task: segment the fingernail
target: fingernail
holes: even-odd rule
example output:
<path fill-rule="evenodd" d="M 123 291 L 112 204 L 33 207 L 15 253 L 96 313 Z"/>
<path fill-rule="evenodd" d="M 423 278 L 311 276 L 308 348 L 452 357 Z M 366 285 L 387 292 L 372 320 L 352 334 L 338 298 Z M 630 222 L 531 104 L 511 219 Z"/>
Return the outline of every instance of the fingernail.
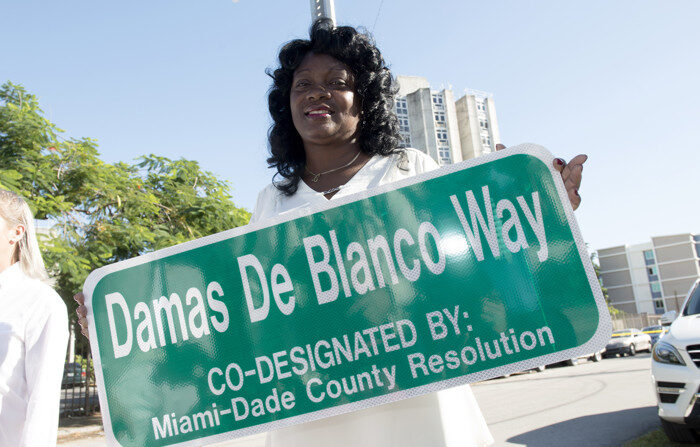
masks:
<path fill-rule="evenodd" d="M 557 165 L 561 166 L 564 165 L 564 160 L 563 160 L 560 158 L 556 158 L 555 161 L 557 164 Z"/>

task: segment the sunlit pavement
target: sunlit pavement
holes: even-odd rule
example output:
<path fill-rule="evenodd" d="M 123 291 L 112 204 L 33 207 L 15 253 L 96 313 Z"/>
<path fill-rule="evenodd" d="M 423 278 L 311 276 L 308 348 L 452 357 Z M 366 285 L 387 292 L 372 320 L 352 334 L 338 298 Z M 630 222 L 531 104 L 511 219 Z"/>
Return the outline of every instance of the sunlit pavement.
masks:
<path fill-rule="evenodd" d="M 650 377 L 650 354 L 639 354 L 635 357 L 605 359 L 599 363 L 585 362 L 574 367 L 552 367 L 540 373 L 531 372 L 488 381 L 473 385 L 474 392 L 496 441 L 496 446 L 609 446 L 618 446 L 659 426 L 654 395 Z M 265 435 L 262 434 L 214 445 L 236 447 L 264 447 Z M 88 437 L 60 443 L 61 446 L 82 447 L 101 447 L 107 445 L 103 435 L 98 437 Z"/>
<path fill-rule="evenodd" d="M 656 411 L 656 402 L 650 376 L 650 355 L 646 353 L 631 357 L 605 359 L 598 363 L 588 361 L 573 367 L 552 367 L 540 373 L 531 372 L 480 383 L 472 387 L 498 446 L 619 446 L 625 442 L 649 431 L 660 425 Z"/>

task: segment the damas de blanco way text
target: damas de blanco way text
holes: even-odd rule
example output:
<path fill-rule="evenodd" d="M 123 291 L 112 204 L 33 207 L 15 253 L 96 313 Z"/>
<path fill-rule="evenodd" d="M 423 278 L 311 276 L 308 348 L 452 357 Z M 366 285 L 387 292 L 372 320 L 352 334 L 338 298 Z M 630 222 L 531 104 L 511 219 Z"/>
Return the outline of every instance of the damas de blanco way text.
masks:
<path fill-rule="evenodd" d="M 413 233 L 401 227 L 392 234 L 377 234 L 363 241 L 340 241 L 334 229 L 325 234 L 314 234 L 303 239 L 308 270 L 318 306 L 335 302 L 341 294 L 347 299 L 404 282 L 414 282 L 424 275 L 441 275 L 445 270 L 447 258 L 441 236 L 432 222 L 423 221 Z M 227 293 L 240 293 L 240 291 L 225 291 L 218 281 L 210 281 L 203 291 L 195 287 L 189 288 L 183 297 L 174 292 L 150 301 L 128 302 L 120 292 L 113 292 L 105 295 L 114 358 L 129 356 L 135 344 L 141 351 L 145 352 L 192 338 L 199 339 L 214 332 L 224 333 L 230 326 L 229 311 L 223 299 Z M 492 199 L 488 185 L 481 187 L 481 201 L 470 189 L 461 200 L 454 194 L 448 198 L 463 231 L 463 246 L 480 262 L 488 257 L 499 258 L 503 246 L 511 253 L 535 249 L 538 262 L 546 262 L 549 254 L 539 192 L 508 198 Z M 251 323 L 265 321 L 273 304 L 285 315 L 291 315 L 296 308 L 295 283 L 286 267 L 280 263 L 265 267 L 252 252 L 237 258 L 246 305 Z M 416 245 L 418 256 L 406 256 L 406 249 Z M 528 226 L 537 241 L 527 239 L 524 224 Z M 254 296 L 253 290 L 260 290 L 260 296 Z M 309 277 L 301 279 L 309 283 Z"/>

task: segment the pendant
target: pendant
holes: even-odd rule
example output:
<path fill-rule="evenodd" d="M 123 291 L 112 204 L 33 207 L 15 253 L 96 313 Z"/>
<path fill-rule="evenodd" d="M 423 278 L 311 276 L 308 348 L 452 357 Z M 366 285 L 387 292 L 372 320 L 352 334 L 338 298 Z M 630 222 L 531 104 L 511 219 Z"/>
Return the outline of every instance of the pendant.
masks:
<path fill-rule="evenodd" d="M 316 174 L 311 178 L 312 182 L 317 182 L 320 176 L 320 174 Z"/>

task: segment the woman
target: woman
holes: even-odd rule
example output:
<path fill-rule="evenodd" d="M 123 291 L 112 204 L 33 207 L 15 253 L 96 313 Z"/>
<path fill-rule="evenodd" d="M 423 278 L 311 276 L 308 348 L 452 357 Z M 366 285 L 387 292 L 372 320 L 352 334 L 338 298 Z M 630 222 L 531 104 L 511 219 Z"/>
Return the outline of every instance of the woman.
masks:
<path fill-rule="evenodd" d="M 350 27 L 334 27 L 329 20 L 319 20 L 312 26 L 309 40 L 294 40 L 283 47 L 279 55 L 280 67 L 270 74 L 274 82 L 269 94 L 269 108 L 274 122 L 269 133 L 270 156 L 267 163 L 278 171 L 274 182 L 260 192 L 251 221 L 257 221 L 291 211 L 309 207 L 438 168 L 431 158 L 416 149 L 400 149 L 397 119 L 393 111 L 395 88 L 390 72 L 370 37 Z M 469 387 L 464 386 L 424 396 L 287 428 L 269 433 L 268 446 L 300 447 L 329 446 L 482 446 L 493 441 Z M 558 158 L 554 167 L 562 173 L 573 207 L 581 203 L 577 192 L 585 156 L 578 156 L 568 165 Z M 86 328 L 85 307 L 81 305 L 78 310 L 82 327 Z M 80 293 L 76 298 L 82 304 Z"/>
<path fill-rule="evenodd" d="M 33 447 L 54 446 L 56 442 L 60 397 L 60 389 L 68 340 L 68 323 L 66 307 L 63 301 L 48 284 L 48 278 L 35 236 L 33 216 L 26 202 L 16 194 L 0 189 L 0 446 L 28 446 Z"/>
<path fill-rule="evenodd" d="M 274 123 L 269 134 L 271 157 L 267 160 L 282 178 L 260 192 L 251 221 L 256 221 L 291 211 L 309 207 L 438 168 L 432 159 L 416 149 L 398 149 L 399 141 L 397 119 L 393 112 L 394 86 L 391 75 L 379 52 L 369 37 L 349 27 L 334 28 L 328 20 L 315 22 L 311 30 L 310 40 L 295 40 L 284 46 L 279 55 L 280 67 L 271 74 L 274 83 L 269 95 L 269 107 Z M 480 446 L 494 442 L 468 385 L 419 397 L 271 432 L 268 437 L 268 446 L 302 447 L 325 446 Z M 558 158 L 554 166 L 562 173 L 574 208 L 581 202 L 578 193 L 584 156 L 578 156 L 568 166 Z"/>

